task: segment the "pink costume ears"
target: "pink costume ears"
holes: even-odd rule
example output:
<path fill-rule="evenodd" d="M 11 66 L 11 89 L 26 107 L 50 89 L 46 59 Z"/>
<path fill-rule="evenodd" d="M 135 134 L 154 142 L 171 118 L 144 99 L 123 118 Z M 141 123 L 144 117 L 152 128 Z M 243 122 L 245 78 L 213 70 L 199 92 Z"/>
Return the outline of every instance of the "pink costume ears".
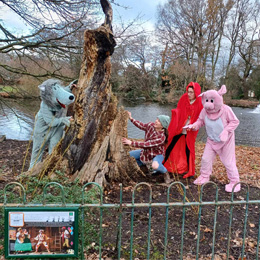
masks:
<path fill-rule="evenodd" d="M 223 84 L 219 90 L 218 89 L 218 94 L 222 96 L 227 92 L 225 84 L 224 86 Z"/>
<path fill-rule="evenodd" d="M 222 85 L 220 89 L 217 91 L 220 96 L 221 96 L 225 94 L 227 92 L 226 87 L 225 85 Z M 202 97 L 205 93 L 206 92 L 202 92 L 198 97 Z"/>

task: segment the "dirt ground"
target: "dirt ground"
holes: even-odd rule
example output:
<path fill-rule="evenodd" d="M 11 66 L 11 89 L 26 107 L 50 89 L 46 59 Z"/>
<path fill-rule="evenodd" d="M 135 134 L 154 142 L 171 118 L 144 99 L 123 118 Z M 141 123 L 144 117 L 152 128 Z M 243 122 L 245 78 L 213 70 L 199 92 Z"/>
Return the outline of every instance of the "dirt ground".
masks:
<path fill-rule="evenodd" d="M 184 260 L 195 259 L 198 240 L 199 242 L 199 259 L 211 259 L 210 255 L 212 252 L 214 232 L 214 216 L 217 216 L 215 239 L 215 259 L 227 259 L 227 249 L 229 249 L 229 259 L 239 259 L 241 252 L 244 231 L 246 227 L 245 238 L 245 259 L 256 259 L 259 225 L 259 203 L 249 203 L 248 208 L 248 214 L 246 214 L 247 205 L 236 205 L 232 208 L 228 205 L 220 205 L 216 207 L 212 205 L 202 207 L 201 212 L 198 206 L 187 206 L 183 217 L 183 207 L 169 207 L 168 232 L 167 259 L 176 259 L 180 258 L 182 222 L 185 218 L 184 226 L 183 249 Z M 122 211 L 122 247 L 121 259 L 129 259 L 131 228 L 131 219 L 133 216 L 133 259 L 147 259 L 147 245 L 149 222 L 149 207 L 140 207 L 133 210 L 125 207 Z M 241 192 L 234 194 L 234 201 L 246 200 L 248 189 L 249 191 L 249 200 L 260 200 L 260 147 L 236 146 L 237 166 L 243 183 Z M 2 189 L 6 183 L 13 181 L 20 173 L 23 167 L 26 171 L 29 165 L 30 151 L 24 163 L 24 159 L 28 149 L 28 141 L 5 140 L 0 143 L 0 188 Z M 151 208 L 151 228 L 150 259 L 163 259 L 166 216 L 166 206 Z M 103 259 L 117 259 L 118 225 L 119 221 L 117 210 L 103 210 Z M 165 203 L 167 199 L 167 192 L 168 188 L 163 182 L 163 176 L 140 176 L 139 182 L 146 182 L 150 184 L 152 189 L 152 202 Z M 218 186 L 218 201 L 231 201 L 231 194 L 225 192 L 224 186 L 228 181 L 224 167 L 218 158 L 214 165 L 213 174 L 211 178 Z M 192 177 L 187 180 L 178 175 L 174 175 L 175 180 L 183 183 L 186 189 L 186 202 L 192 202 L 199 201 L 200 189 L 192 183 L 196 177 Z M 104 191 L 104 203 L 119 203 L 119 185 L 115 184 L 109 189 Z M 137 188 L 135 192 L 135 203 L 149 202 L 149 188 L 145 185 Z M 171 188 L 169 198 L 171 202 L 183 202 L 182 188 L 177 184 Z M 202 201 L 216 201 L 216 190 L 211 184 L 204 188 Z M 196 173 L 199 174 L 200 162 L 204 147 L 204 143 L 196 143 Z M 123 203 L 132 203 L 133 184 L 123 188 Z M 86 220 L 92 225 L 99 227 L 99 223 L 93 211 L 86 213 Z M 86 259 L 95 259 L 97 245 L 93 242 L 87 254 Z M 229 231 L 230 217 L 231 211 L 233 215 L 231 228 Z M 230 231 L 230 242 L 227 237 Z M 198 222 L 201 214 L 201 223 Z M 99 215 L 99 209 L 95 212 Z M 198 227 L 200 231 L 198 238 Z"/>
<path fill-rule="evenodd" d="M 21 173 L 22 169 L 27 170 L 29 166 L 30 157 L 31 153 L 31 149 L 28 141 L 6 140 L 0 142 L 0 185 L 8 181 L 11 181 L 17 176 Z M 240 176 L 241 181 L 246 183 L 246 184 L 260 188 L 260 147 L 242 146 L 236 146 L 236 155 L 237 165 Z M 226 174 L 225 168 L 218 157 L 214 163 L 213 170 L 213 174 L 211 178 L 212 181 L 222 184 L 228 183 L 227 175 Z M 196 174 L 199 175 L 200 165 L 202 155 L 204 150 L 205 144 L 201 143 L 196 143 Z M 176 179 L 181 178 L 181 176 L 175 176 Z M 144 181 L 140 175 L 140 180 Z M 145 181 L 149 181 L 149 179 L 145 179 Z"/>

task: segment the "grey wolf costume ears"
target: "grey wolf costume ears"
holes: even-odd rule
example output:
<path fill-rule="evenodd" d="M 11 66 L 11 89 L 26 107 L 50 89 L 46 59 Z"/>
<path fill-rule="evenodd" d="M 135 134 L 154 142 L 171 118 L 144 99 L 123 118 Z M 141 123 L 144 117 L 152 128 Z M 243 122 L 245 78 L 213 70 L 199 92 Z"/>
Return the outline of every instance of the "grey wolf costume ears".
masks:
<path fill-rule="evenodd" d="M 220 89 L 217 91 L 220 96 L 222 96 L 227 92 L 226 87 L 225 85 L 222 85 Z M 204 95 L 204 93 L 207 93 L 205 92 L 201 93 L 198 97 L 200 97 Z"/>
<path fill-rule="evenodd" d="M 61 84 L 61 81 L 57 79 L 49 79 L 47 80 L 42 83 L 38 87 L 41 91 L 45 91 L 45 89 L 47 86 L 51 86 L 57 84 Z"/>
<path fill-rule="evenodd" d="M 70 85 L 77 84 L 78 83 L 78 79 L 73 80 L 70 84 Z"/>
<path fill-rule="evenodd" d="M 58 83 L 59 84 L 61 84 L 60 80 L 52 79 L 51 80 L 51 84 L 49 85 L 54 85 Z M 45 91 L 46 86 L 45 82 L 42 83 L 45 83 L 38 86 L 38 87 L 41 91 Z M 72 81 L 69 85 L 70 86 L 74 85 L 72 84 L 76 84 L 78 83 L 78 79 L 76 79 Z"/>
<path fill-rule="evenodd" d="M 45 86 L 41 85 L 38 86 L 38 87 L 41 91 L 45 91 Z"/>

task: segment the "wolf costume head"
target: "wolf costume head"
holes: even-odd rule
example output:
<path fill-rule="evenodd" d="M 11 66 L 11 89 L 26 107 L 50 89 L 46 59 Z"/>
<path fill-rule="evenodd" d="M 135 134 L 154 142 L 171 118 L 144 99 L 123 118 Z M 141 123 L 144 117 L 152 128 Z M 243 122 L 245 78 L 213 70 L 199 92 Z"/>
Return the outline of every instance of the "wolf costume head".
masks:
<path fill-rule="evenodd" d="M 53 149 L 62 137 L 64 132 L 64 126 L 70 126 L 71 119 L 73 118 L 65 116 L 67 111 L 66 106 L 70 105 L 75 99 L 74 95 L 71 93 L 71 89 L 76 82 L 76 81 L 71 82 L 67 87 L 63 87 L 60 81 L 56 79 L 48 79 L 39 85 L 41 100 L 42 98 L 40 109 L 37 114 L 35 120 L 35 124 L 33 138 L 33 146 L 30 167 L 31 169 L 35 163 L 36 163 L 42 159 L 43 152 L 46 146 L 48 146 L 48 151 L 50 155 Z"/>
<path fill-rule="evenodd" d="M 59 80 L 55 79 L 48 79 L 38 86 L 40 90 L 40 94 L 41 98 L 51 110 L 55 111 L 59 111 L 62 108 L 64 108 L 73 102 L 75 98 L 73 94 L 61 86 L 61 82 Z M 71 86 L 71 85 L 72 84 L 68 85 Z"/>

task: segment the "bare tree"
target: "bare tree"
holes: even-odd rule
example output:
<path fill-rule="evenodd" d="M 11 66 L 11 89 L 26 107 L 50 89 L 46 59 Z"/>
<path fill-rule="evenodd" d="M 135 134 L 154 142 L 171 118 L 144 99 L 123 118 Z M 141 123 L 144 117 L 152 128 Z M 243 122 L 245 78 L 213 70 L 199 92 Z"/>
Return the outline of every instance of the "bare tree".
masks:
<path fill-rule="evenodd" d="M 259 27 L 260 23 L 260 5 L 258 1 L 251 4 L 247 6 L 247 11 L 244 17 L 243 21 L 243 25 L 239 34 L 237 43 L 239 56 L 240 56 L 243 63 L 243 78 L 242 76 L 243 82 L 243 86 L 244 98 L 248 99 L 248 94 L 249 88 L 248 79 L 251 72 L 253 68 L 256 68 L 258 64 L 257 65 L 258 49 L 256 43 L 258 42 L 259 38 L 260 31 Z"/>
<path fill-rule="evenodd" d="M 233 0 L 224 1 L 222 0 L 216 1 L 212 0 L 208 0 L 208 6 L 206 14 L 207 19 L 208 23 L 207 30 L 207 39 L 206 48 L 211 60 L 211 82 L 214 82 L 215 78 L 215 74 L 217 63 L 218 63 L 219 55 L 222 45 L 222 41 L 224 33 L 225 26 L 227 21 L 229 17 L 229 13 L 234 4 Z M 206 53 L 204 60 L 204 68 L 206 68 L 207 58 L 208 55 Z"/>
<path fill-rule="evenodd" d="M 226 77 L 236 53 L 236 48 L 239 34 L 243 25 L 244 21 L 245 11 L 247 10 L 247 6 L 250 4 L 250 0 L 238 0 L 234 2 L 234 5 L 231 11 L 231 15 L 232 19 L 230 19 L 227 25 L 227 30 L 225 33 L 226 39 L 227 37 L 230 42 L 230 44 L 228 60 L 226 68 Z"/>
<path fill-rule="evenodd" d="M 128 182 L 135 179 L 137 175 L 142 173 L 134 159 L 129 156 L 124 148 L 121 140 L 123 136 L 127 136 L 127 116 L 122 109 L 117 110 L 117 101 L 111 91 L 110 80 L 111 67 L 110 56 L 114 53 L 115 42 L 112 29 L 112 19 L 113 17 L 111 5 L 107 0 L 100 0 L 103 11 L 105 14 L 105 21 L 100 27 L 94 30 L 86 30 L 84 34 L 84 52 L 77 91 L 75 92 L 76 98 L 72 112 L 75 122 L 68 130 L 65 137 L 52 153 L 43 162 L 36 165 L 28 174 L 38 174 L 40 177 L 47 173 L 50 177 L 58 169 L 66 171 L 82 182 L 89 182 L 94 180 L 102 185 L 106 183 L 107 180 L 114 181 Z"/>
<path fill-rule="evenodd" d="M 173 60 L 181 59 L 182 61 L 186 60 L 191 67 L 196 67 L 196 76 L 195 80 L 199 81 L 203 86 L 206 81 L 206 77 L 211 73 L 211 81 L 215 81 L 215 72 L 220 52 L 225 25 L 228 18 L 228 14 L 234 4 L 232 0 L 220 0 L 216 1 L 208 0 L 182 1 L 173 1 L 169 0 L 164 6 L 159 6 L 158 11 L 159 15 L 157 29 L 164 39 L 169 42 Z"/>
<path fill-rule="evenodd" d="M 135 99 L 141 96 L 146 98 L 149 100 L 153 99 L 155 95 L 155 91 L 154 91 L 157 87 L 157 78 L 158 70 L 157 63 L 159 51 L 153 44 L 150 36 L 141 32 L 140 34 L 132 36 L 132 38 L 125 41 L 118 46 L 112 59 L 113 65 L 117 66 L 118 70 L 113 73 L 113 78 L 117 78 L 120 82 L 119 91 L 124 92 L 126 99 Z M 121 75 L 121 80 L 119 79 L 119 75 Z"/>
<path fill-rule="evenodd" d="M 169 0 L 164 6 L 159 6 L 158 11 L 159 12 L 157 28 L 161 37 L 164 37 L 169 43 L 170 48 L 173 53 L 171 57 L 175 60 L 179 59 L 184 59 L 192 66 L 196 63 L 197 71 L 197 78 L 200 78 L 205 72 L 205 61 L 207 58 L 207 50 L 208 44 L 205 44 L 208 39 L 207 34 L 207 24 L 206 9 L 207 7 L 206 0 L 186 1 L 188 0 L 180 1 L 173 1 Z"/>
<path fill-rule="evenodd" d="M 236 63 L 240 64 L 241 71 L 242 77 L 242 86 L 244 94 L 244 98 L 248 98 L 248 94 L 249 86 L 247 81 L 250 74 L 252 70 L 257 64 L 257 56 L 258 50 L 256 44 L 259 38 L 259 32 L 260 12 L 259 1 L 255 0 L 237 0 L 234 5 L 231 12 L 233 19 L 229 19 L 229 23 L 227 26 L 227 31 L 225 35 L 230 42 L 229 55 L 226 68 L 226 80 L 228 80 L 229 71 L 232 63 Z M 240 59 L 241 60 L 237 59 L 239 54 Z"/>
<path fill-rule="evenodd" d="M 12 56 L 17 61 L 16 65 L 1 61 L 0 66 L 0 77 L 4 78 L 5 74 L 4 71 L 8 71 L 12 73 L 23 75 L 29 75 L 40 78 L 50 76 L 70 80 L 71 78 L 62 74 L 62 62 L 67 61 L 72 61 L 72 57 L 79 54 L 82 43 L 76 35 L 78 31 L 83 29 L 86 26 L 90 26 L 94 21 L 91 16 L 97 7 L 97 2 L 93 0 L 88 1 L 76 0 L 58 1 L 33 0 L 23 1 L 14 0 L 6 1 L 0 0 L 0 5 L 6 10 L 18 16 L 28 28 L 22 36 L 19 32 L 14 32 L 10 26 L 5 25 L 3 21 L 0 22 L 0 32 L 2 36 L 0 40 L 0 54 Z M 42 72 L 36 73 L 28 69 L 26 63 L 29 59 L 34 62 L 34 66 L 40 68 Z M 51 69 L 41 64 L 39 58 L 47 59 L 51 65 Z"/>

